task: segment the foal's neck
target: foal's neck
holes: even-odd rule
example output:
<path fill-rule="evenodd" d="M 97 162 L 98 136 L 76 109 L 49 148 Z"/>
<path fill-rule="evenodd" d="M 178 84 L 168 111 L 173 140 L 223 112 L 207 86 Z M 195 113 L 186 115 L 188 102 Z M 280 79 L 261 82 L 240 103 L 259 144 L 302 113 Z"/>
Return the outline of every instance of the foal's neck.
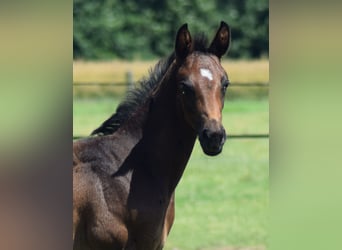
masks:
<path fill-rule="evenodd" d="M 170 69 L 165 77 L 163 78 L 159 88 L 153 97 L 143 134 L 145 141 L 148 145 L 144 150 L 146 154 L 147 165 L 152 174 L 157 178 L 161 179 L 172 194 L 181 177 L 192 151 L 196 137 L 196 133 L 188 124 L 185 120 L 180 107 L 177 101 L 177 89 L 175 75 L 175 64 Z"/>

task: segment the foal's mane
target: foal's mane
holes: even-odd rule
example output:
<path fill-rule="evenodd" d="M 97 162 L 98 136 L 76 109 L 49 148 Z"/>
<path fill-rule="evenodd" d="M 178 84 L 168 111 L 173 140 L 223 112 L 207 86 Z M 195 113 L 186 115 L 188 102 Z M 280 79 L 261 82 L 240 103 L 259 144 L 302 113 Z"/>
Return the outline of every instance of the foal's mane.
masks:
<path fill-rule="evenodd" d="M 115 113 L 105 121 L 103 122 L 101 126 L 94 130 L 90 135 L 107 135 L 112 134 L 116 131 L 133 115 L 137 113 L 136 111 L 151 97 L 151 93 L 158 87 L 163 77 L 174 60 L 175 58 L 175 53 L 173 53 L 165 59 L 160 60 L 153 69 L 150 69 L 149 73 L 149 77 L 144 78 L 139 81 L 140 87 L 135 88 L 129 91 L 126 96 L 125 100 L 122 101 L 117 108 Z M 194 39 L 194 51 L 196 51 L 204 53 L 208 53 L 207 48 L 208 39 L 204 34 L 197 34 Z"/>

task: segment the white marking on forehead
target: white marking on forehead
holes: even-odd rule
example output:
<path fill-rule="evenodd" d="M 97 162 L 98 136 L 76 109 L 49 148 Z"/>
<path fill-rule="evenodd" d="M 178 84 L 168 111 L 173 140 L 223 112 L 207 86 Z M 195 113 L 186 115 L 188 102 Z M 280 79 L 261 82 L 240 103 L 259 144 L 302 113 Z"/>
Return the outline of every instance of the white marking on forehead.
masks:
<path fill-rule="evenodd" d="M 213 80 L 212 72 L 208 69 L 205 69 L 201 68 L 200 71 L 201 75 L 204 77 L 208 78 L 210 81 Z"/>

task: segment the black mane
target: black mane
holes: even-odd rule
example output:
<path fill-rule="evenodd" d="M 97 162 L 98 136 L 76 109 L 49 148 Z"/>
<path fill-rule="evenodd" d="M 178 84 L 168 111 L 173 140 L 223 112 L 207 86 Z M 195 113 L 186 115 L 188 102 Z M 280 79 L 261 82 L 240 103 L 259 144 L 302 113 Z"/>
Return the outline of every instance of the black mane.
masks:
<path fill-rule="evenodd" d="M 175 58 L 175 54 L 173 52 L 170 56 L 165 59 L 160 60 L 155 66 L 149 73 L 149 77 L 143 79 L 139 81 L 140 87 L 130 90 L 127 95 L 124 101 L 121 102 L 118 107 L 115 114 L 102 123 L 102 125 L 91 133 L 91 135 L 107 135 L 112 134 L 133 115 L 138 108 L 142 106 L 151 95 L 153 91 L 158 85 Z M 204 34 L 200 34 L 195 36 L 194 43 L 194 51 L 202 52 L 203 53 L 207 53 L 207 38 Z"/>

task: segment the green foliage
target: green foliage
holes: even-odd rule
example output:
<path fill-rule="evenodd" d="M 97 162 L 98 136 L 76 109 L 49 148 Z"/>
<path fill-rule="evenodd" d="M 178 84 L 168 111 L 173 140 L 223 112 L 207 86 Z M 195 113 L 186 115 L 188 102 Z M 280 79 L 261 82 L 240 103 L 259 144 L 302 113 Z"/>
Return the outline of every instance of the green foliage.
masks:
<path fill-rule="evenodd" d="M 225 21 L 232 27 L 232 45 L 229 55 L 235 58 L 256 58 L 261 56 L 268 55 L 268 0 L 233 0 L 229 1 L 223 0 L 208 1 L 204 0 L 148 0 L 144 1 L 132 0 L 100 0 L 96 1 L 88 0 L 74 0 L 74 38 L 73 42 L 74 58 L 96 59 L 117 58 L 131 59 L 136 58 L 148 58 L 164 56 L 170 53 L 174 45 L 174 35 L 181 24 L 188 23 L 192 33 L 203 32 L 213 36 L 221 20 Z"/>

